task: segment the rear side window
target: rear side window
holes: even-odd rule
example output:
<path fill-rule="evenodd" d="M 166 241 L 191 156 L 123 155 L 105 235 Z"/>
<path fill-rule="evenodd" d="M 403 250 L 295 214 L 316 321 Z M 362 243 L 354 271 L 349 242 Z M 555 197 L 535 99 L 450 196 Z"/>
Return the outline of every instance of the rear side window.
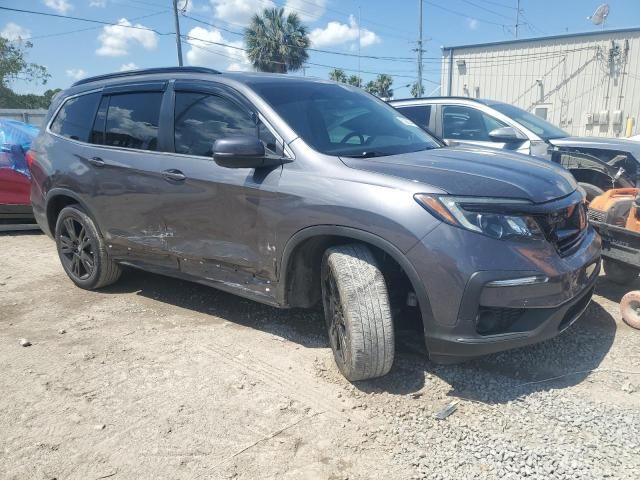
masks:
<path fill-rule="evenodd" d="M 242 135 L 257 136 L 257 127 L 255 119 L 251 113 L 228 99 L 219 96 L 202 93 L 188 92 L 177 92 L 175 98 L 175 152 L 199 156 L 212 156 L 213 143 L 220 138 Z"/>
<path fill-rule="evenodd" d="M 93 117 L 89 123 L 94 125 L 91 137 L 94 142 L 111 146 L 154 151 L 158 148 L 158 131 L 162 96 L 162 92 L 139 92 L 135 93 L 119 94 L 108 97 L 108 107 L 104 99 L 102 103 L 94 124 Z M 100 133 L 104 123 L 104 136 Z M 106 119 L 103 115 L 106 110 Z"/>
<path fill-rule="evenodd" d="M 88 140 L 90 128 L 93 123 L 94 118 L 100 97 L 100 93 L 92 93 L 68 99 L 62 106 L 51 125 L 50 130 L 55 133 L 68 138 L 85 142 Z"/>
<path fill-rule="evenodd" d="M 421 127 L 427 129 L 430 121 L 431 105 L 421 105 L 419 106 L 410 106 L 398 107 L 398 110 L 405 116 Z"/>
<path fill-rule="evenodd" d="M 481 111 L 471 107 L 456 105 L 448 105 L 443 107 L 443 134 L 444 138 L 458 140 L 483 141 L 490 141 L 489 132 L 494 129 L 507 126 L 502 122 Z"/>

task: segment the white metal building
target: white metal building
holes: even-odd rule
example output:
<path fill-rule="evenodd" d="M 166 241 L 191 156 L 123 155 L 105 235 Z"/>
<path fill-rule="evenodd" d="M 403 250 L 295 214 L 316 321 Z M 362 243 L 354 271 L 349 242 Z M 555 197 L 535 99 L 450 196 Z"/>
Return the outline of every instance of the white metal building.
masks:
<path fill-rule="evenodd" d="M 443 95 L 467 96 L 497 100 L 513 104 L 539 115 L 574 135 L 625 137 L 640 134 L 640 28 L 633 29 L 601 30 L 586 33 L 572 34 L 471 45 L 443 47 L 441 90 Z"/>

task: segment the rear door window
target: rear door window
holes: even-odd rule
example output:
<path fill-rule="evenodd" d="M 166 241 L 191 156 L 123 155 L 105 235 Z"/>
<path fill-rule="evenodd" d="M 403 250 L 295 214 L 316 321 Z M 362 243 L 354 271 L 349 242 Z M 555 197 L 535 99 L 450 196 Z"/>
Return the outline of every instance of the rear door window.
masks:
<path fill-rule="evenodd" d="M 71 98 L 66 101 L 60 109 L 50 128 L 52 132 L 71 139 L 85 142 L 88 141 L 90 129 L 94 119 L 100 98 L 100 93 L 91 93 Z"/>
<path fill-rule="evenodd" d="M 408 106 L 396 107 L 400 112 L 419 126 L 425 129 L 428 129 L 430 120 L 431 109 L 431 105 L 416 105 L 412 106 Z"/>
<path fill-rule="evenodd" d="M 494 129 L 507 126 L 506 124 L 479 110 L 471 107 L 459 105 L 445 105 L 443 108 L 443 137 L 447 139 L 478 141 L 490 141 L 489 132 Z"/>
<path fill-rule="evenodd" d="M 102 102 L 95 122 L 92 132 L 92 139 L 96 143 L 112 146 L 154 151 L 158 149 L 158 133 L 161 103 L 162 99 L 162 92 L 135 92 L 137 93 L 116 94 L 108 97 L 108 107 Z M 99 134 L 104 121 L 104 136 Z M 102 119 L 101 115 L 106 109 L 106 120 Z"/>

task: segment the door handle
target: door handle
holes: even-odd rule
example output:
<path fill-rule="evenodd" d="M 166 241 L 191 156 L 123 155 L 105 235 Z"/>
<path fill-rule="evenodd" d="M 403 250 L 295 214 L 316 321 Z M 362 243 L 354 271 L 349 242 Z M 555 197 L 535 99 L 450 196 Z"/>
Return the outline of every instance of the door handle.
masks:
<path fill-rule="evenodd" d="M 98 157 L 93 157 L 88 159 L 88 162 L 95 166 L 100 167 L 101 167 L 105 166 L 105 162 L 102 158 Z"/>
<path fill-rule="evenodd" d="M 187 178 L 186 177 L 180 170 L 174 169 L 169 169 L 162 172 L 163 177 L 168 180 L 177 181 L 183 181 Z"/>

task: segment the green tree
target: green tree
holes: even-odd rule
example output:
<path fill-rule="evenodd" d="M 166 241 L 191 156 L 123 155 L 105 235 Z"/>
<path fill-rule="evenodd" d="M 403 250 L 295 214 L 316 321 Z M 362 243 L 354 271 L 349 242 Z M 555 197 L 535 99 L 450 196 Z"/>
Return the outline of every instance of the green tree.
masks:
<path fill-rule="evenodd" d="M 247 50 L 247 55 L 256 70 L 266 72 L 284 73 L 299 70 L 308 58 L 307 49 L 310 45 L 307 26 L 303 25 L 297 13 L 289 13 L 286 17 L 283 8 L 266 8 L 261 15 L 255 14 L 245 31 L 244 38 Z"/>
<path fill-rule="evenodd" d="M 11 82 L 17 80 L 42 84 L 46 84 L 50 76 L 46 67 L 26 61 L 27 51 L 33 47 L 32 43 L 28 41 L 12 41 L 0 36 L 0 106 L 7 108 L 48 108 L 53 97 L 61 89 L 47 90 L 44 95 L 26 94 L 17 94 L 10 87 Z"/>
<path fill-rule="evenodd" d="M 393 83 L 393 78 L 386 74 L 381 74 L 377 76 L 376 82 L 378 85 L 378 96 L 385 99 L 389 99 L 393 97 L 393 90 L 391 87 Z"/>
<path fill-rule="evenodd" d="M 417 82 L 415 82 L 411 87 L 411 96 L 415 98 L 422 97 L 424 94 L 424 87 L 420 86 L 419 87 Z"/>
<path fill-rule="evenodd" d="M 379 94 L 378 83 L 375 81 L 370 81 L 365 85 L 364 90 L 373 95 L 380 96 Z"/>
<path fill-rule="evenodd" d="M 393 97 L 393 90 L 391 87 L 393 83 L 392 77 L 386 74 L 379 74 L 376 79 L 377 80 L 370 81 L 366 84 L 365 89 L 367 92 L 377 96 L 384 99 L 389 99 Z"/>
<path fill-rule="evenodd" d="M 335 81 L 342 83 L 347 83 L 347 76 L 344 71 L 344 70 L 337 68 L 335 68 L 329 72 L 329 79 Z"/>
<path fill-rule="evenodd" d="M 362 78 L 356 75 L 350 75 L 348 78 L 346 83 L 347 83 L 352 86 L 361 87 L 362 85 Z"/>
<path fill-rule="evenodd" d="M 32 48 L 33 44 L 28 41 L 12 42 L 3 37 L 0 37 L 0 86 L 7 87 L 12 80 L 21 80 L 45 84 L 50 77 L 46 67 L 33 63 L 26 62 L 26 53 L 28 49 Z"/>

